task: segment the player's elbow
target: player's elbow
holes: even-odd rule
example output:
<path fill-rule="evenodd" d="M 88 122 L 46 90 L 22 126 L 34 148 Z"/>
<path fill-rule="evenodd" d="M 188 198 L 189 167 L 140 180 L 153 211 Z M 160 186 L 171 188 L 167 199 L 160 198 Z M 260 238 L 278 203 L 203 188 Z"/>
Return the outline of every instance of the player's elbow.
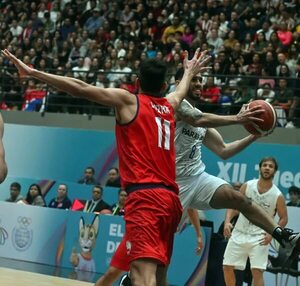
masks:
<path fill-rule="evenodd" d="M 1 168 L 0 169 L 0 184 L 5 180 L 7 176 L 7 172 L 8 172 L 6 163 L 3 163 Z"/>
<path fill-rule="evenodd" d="M 229 153 L 225 152 L 221 152 L 217 155 L 223 160 L 226 160 L 231 157 Z"/>

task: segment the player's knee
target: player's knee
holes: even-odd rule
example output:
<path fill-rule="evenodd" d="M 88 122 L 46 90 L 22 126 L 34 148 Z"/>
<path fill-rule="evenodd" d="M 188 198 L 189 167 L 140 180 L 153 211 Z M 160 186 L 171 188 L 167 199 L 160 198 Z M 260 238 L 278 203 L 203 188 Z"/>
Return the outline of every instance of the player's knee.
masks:
<path fill-rule="evenodd" d="M 258 280 L 258 279 L 262 279 L 263 275 L 263 270 L 259 269 L 251 269 L 252 274 L 253 278 L 253 279 Z"/>
<path fill-rule="evenodd" d="M 233 196 L 233 201 L 236 209 L 240 211 L 244 210 L 244 209 L 249 207 L 252 203 L 252 200 L 246 196 L 238 192 L 236 192 Z"/>
<path fill-rule="evenodd" d="M 234 271 L 234 267 L 229 265 L 223 265 L 223 272 L 227 274 L 233 273 Z"/>

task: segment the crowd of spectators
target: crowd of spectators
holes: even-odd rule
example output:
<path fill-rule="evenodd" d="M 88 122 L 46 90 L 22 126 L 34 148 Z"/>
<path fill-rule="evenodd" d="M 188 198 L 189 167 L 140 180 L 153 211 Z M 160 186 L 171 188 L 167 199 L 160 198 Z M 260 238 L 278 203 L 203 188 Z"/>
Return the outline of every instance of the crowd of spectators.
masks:
<path fill-rule="evenodd" d="M 9 196 L 5 201 L 15 203 L 36 206 L 68 210 L 68 209 L 79 210 L 85 212 L 101 214 L 124 215 L 124 207 L 127 196 L 127 192 L 121 188 L 120 182 L 119 169 L 115 167 L 110 168 L 107 173 L 107 179 L 105 183 L 105 187 L 119 188 L 117 201 L 114 204 L 110 205 L 103 200 L 103 188 L 95 177 L 95 169 L 88 165 L 85 169 L 83 177 L 76 183 L 83 184 L 91 186 L 91 195 L 90 200 L 80 199 L 81 203 L 80 208 L 74 203 L 79 200 L 77 198 L 69 197 L 69 188 L 68 184 L 64 183 L 59 184 L 56 191 L 56 196 L 52 198 L 47 205 L 44 196 L 49 192 L 42 189 L 40 185 L 36 183 L 30 185 L 25 196 L 21 196 L 21 190 L 22 188 L 19 182 L 10 183 Z"/>
<path fill-rule="evenodd" d="M 185 0 L 179 1 L 167 0 L 59 0 L 49 1 L 45 0 L 25 1 L 2 0 L 0 6 L 0 21 L 1 49 L 7 48 L 27 64 L 40 70 L 50 71 L 60 75 L 72 76 L 102 87 L 123 87 L 134 93 L 136 74 L 141 61 L 146 58 L 156 57 L 164 60 L 167 64 L 171 75 L 181 66 L 183 51 L 188 50 L 192 52 L 198 47 L 209 52 L 212 57 L 212 69 L 204 83 L 203 92 L 199 99 L 202 110 L 226 113 L 236 112 L 236 108 L 228 108 L 229 105 L 239 106 L 255 98 L 265 99 L 281 108 L 285 117 L 281 124 L 293 124 L 299 107 L 300 71 L 299 53 L 300 49 L 300 0 L 238 0 Z M 81 99 L 74 99 L 32 80 L 20 78 L 8 60 L 0 56 L 1 89 L 1 109 L 43 110 L 57 112 L 66 112 L 89 113 L 96 110 L 94 105 Z M 108 114 L 113 111 L 107 109 L 100 109 L 100 113 Z"/>

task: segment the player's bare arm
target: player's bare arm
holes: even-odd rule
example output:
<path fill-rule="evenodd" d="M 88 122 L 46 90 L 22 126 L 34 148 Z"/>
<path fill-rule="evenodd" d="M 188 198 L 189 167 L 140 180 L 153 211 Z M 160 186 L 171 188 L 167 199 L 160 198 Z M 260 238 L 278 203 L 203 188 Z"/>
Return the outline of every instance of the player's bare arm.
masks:
<path fill-rule="evenodd" d="M 197 239 L 197 243 L 196 252 L 197 255 L 200 255 L 201 251 L 203 247 L 202 235 L 201 231 L 200 220 L 198 212 L 196 209 L 190 209 L 189 207 L 188 212 L 188 214 L 191 222 L 194 227 Z"/>
<path fill-rule="evenodd" d="M 233 228 L 231 221 L 235 216 L 239 215 L 240 212 L 238 210 L 232 209 L 227 209 L 225 216 L 225 217 L 224 225 L 223 234 L 225 238 L 229 238 L 231 237 L 231 233 Z M 243 184 L 240 189 L 239 192 L 240 192 L 244 195 L 245 195 L 247 184 Z"/>
<path fill-rule="evenodd" d="M 252 134 L 239 140 L 234 141 L 229 143 L 225 143 L 223 138 L 219 132 L 215 129 L 213 128 L 209 128 L 203 141 L 204 145 L 216 154 L 221 158 L 225 160 L 235 155 L 240 152 L 253 142 L 258 138 L 256 135 L 252 135 Z"/>
<path fill-rule="evenodd" d="M 183 66 L 184 64 L 184 73 L 182 78 L 180 82 L 177 86 L 175 91 L 167 95 L 166 99 L 167 98 L 169 102 L 175 110 L 176 110 L 186 95 L 188 91 L 190 82 L 194 76 L 208 69 L 207 65 L 210 61 L 211 57 L 207 55 L 207 51 L 200 53 L 200 49 L 198 48 L 195 53 L 192 59 L 188 61 L 188 54 L 189 53 L 185 52 Z"/>
<path fill-rule="evenodd" d="M 278 221 L 278 225 L 282 227 L 283 228 L 287 225 L 288 219 L 287 209 L 285 200 L 283 196 L 284 195 L 279 195 L 277 201 L 276 206 L 277 214 L 279 218 Z M 267 245 L 272 242 L 272 237 L 270 234 L 266 233 L 265 232 L 265 237 L 261 240 L 260 244 L 263 245 Z"/>
<path fill-rule="evenodd" d="M 80 80 L 74 78 L 56 75 L 43 72 L 29 67 L 20 60 L 18 59 L 6 49 L 1 53 L 5 56 L 15 65 L 21 77 L 32 77 L 52 86 L 57 89 L 65 92 L 73 96 L 78 97 L 84 98 L 91 101 L 105 105 L 115 107 L 122 113 L 122 109 L 126 106 L 130 111 L 130 106 L 132 106 L 133 114 L 135 114 L 136 101 L 136 97 L 128 91 L 122 89 L 112 88 L 101 88 L 90 85 Z"/>
<path fill-rule="evenodd" d="M 185 104 L 181 104 L 176 115 L 176 119 L 184 121 L 189 124 L 195 127 L 206 127 L 208 128 L 224 126 L 238 124 L 243 124 L 252 122 L 253 123 L 258 123 L 264 120 L 255 116 L 259 114 L 264 110 L 257 106 L 247 109 L 243 109 L 236 115 L 218 115 L 210 113 L 205 113 L 199 112 L 196 108 L 192 108 Z"/>
<path fill-rule="evenodd" d="M 288 216 L 286 204 L 285 200 L 283 195 L 280 195 L 277 200 L 276 207 L 278 218 L 279 216 L 278 225 L 279 225 L 284 228 L 287 225 L 288 221 Z"/>

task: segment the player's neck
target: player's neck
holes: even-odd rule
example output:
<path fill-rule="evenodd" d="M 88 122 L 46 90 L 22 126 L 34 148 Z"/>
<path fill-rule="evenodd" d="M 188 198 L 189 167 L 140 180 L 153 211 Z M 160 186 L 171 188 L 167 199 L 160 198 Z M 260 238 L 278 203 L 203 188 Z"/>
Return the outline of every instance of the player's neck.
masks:
<path fill-rule="evenodd" d="M 258 181 L 258 187 L 257 185 L 259 193 L 264 193 L 266 192 L 272 187 L 273 183 L 272 179 L 266 179 L 260 178 Z"/>

